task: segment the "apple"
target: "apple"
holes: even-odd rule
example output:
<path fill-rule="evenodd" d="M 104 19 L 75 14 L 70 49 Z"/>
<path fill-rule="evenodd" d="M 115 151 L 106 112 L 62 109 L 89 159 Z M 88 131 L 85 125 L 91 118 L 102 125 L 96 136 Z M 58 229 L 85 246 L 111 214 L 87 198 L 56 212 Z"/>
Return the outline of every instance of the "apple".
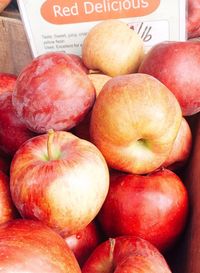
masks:
<path fill-rule="evenodd" d="M 198 0 L 188 0 L 188 9 L 187 24 L 187 28 L 188 38 L 191 38 L 200 37 L 200 1 Z"/>
<path fill-rule="evenodd" d="M 17 78 L 17 76 L 13 74 L 7 73 L 0 73 L 0 94 L 6 91 L 12 91 L 14 90 Z"/>
<path fill-rule="evenodd" d="M 73 235 L 66 237 L 65 240 L 68 245 L 73 252 L 80 266 L 82 266 L 93 251 L 101 242 L 102 240 L 100 232 L 95 221 L 93 221 L 87 225 L 84 229 Z"/>
<path fill-rule="evenodd" d="M 80 268 L 72 252 L 63 239 L 54 231 L 38 221 L 26 220 L 18 219 L 20 220 L 14 220 L 0 226 L 0 242 L 1 240 L 0 249 L 0 267 L 2 272 L 7 273 L 15 272 L 26 273 L 46 272 L 51 273 L 81 273 Z"/>
<path fill-rule="evenodd" d="M 199 76 L 200 70 L 200 45 L 199 41 L 194 41 L 176 41 L 162 42 L 155 45 L 151 49 L 143 59 L 139 68 L 139 72 L 148 74 L 153 76 L 159 80 L 169 88 L 171 92 L 173 92 L 180 104 L 182 109 L 183 115 L 187 116 L 195 114 L 200 111 L 200 80 Z"/>
<path fill-rule="evenodd" d="M 9 185 L 9 179 L 7 175 L 1 171 L 0 172 L 0 224 L 1 224 L 5 223 L 15 218 L 16 215 L 15 210 L 11 197 Z"/>
<path fill-rule="evenodd" d="M 91 143 L 77 137 L 71 133 L 63 131 L 54 132 L 50 130 L 48 134 L 39 135 L 26 141 L 18 150 L 15 154 L 11 163 L 10 178 L 10 185 L 12 198 L 15 205 L 23 218 L 37 219 L 43 222 L 65 237 L 75 234 L 84 228 L 95 218 L 101 207 L 106 197 L 109 186 L 109 171 L 105 159 L 97 148 Z"/>
<path fill-rule="evenodd" d="M 92 110 L 90 126 L 90 133 L 91 141 L 97 146 L 104 156 L 108 164 L 112 168 L 127 172 L 141 174 L 148 173 L 156 169 L 167 159 L 172 148 L 173 143 L 178 133 L 182 118 L 182 113 L 178 102 L 172 92 L 158 80 L 151 76 L 139 73 L 125 75 L 114 77 L 106 83 L 97 98 Z"/>
<path fill-rule="evenodd" d="M 0 14 L 11 2 L 11 0 L 1 0 L 0 3 Z"/>
<path fill-rule="evenodd" d="M 4 152 L 4 153 L 12 158 L 12 157 L 16 151 L 17 151 L 21 144 L 30 138 L 36 135 L 28 129 L 17 117 L 14 110 L 12 103 L 12 91 L 8 91 L 1 94 L 0 95 L 0 150 Z"/>
<path fill-rule="evenodd" d="M 171 271 L 163 255 L 149 242 L 138 237 L 132 236 L 121 236 L 116 238 L 112 238 L 100 244 L 93 252 L 84 265 L 82 269 L 82 273 L 120 273 L 124 272 L 131 273 L 170 273 Z"/>
<path fill-rule="evenodd" d="M 180 127 L 176 138 L 173 144 L 173 146 L 169 156 L 166 160 L 162 165 L 162 167 L 163 167 L 173 170 L 179 169 L 185 165 L 188 160 L 191 153 L 192 147 L 192 133 L 189 125 L 186 119 L 182 118 L 181 126 Z"/>
<path fill-rule="evenodd" d="M 36 58 L 27 66 L 26 66 L 18 77 L 12 99 L 14 108 L 18 117 L 28 128 L 36 133 L 46 133 L 49 129 L 60 130 L 69 130 L 77 124 L 84 118 L 91 108 L 95 100 L 95 90 L 91 81 L 83 70 L 75 63 L 71 57 L 64 53 L 55 52 L 53 53 L 46 53 Z"/>
<path fill-rule="evenodd" d="M 144 49 L 143 42 L 139 36 L 134 30 L 130 29 L 126 23 L 116 19 L 109 19 L 98 23 L 90 29 L 88 33 L 83 42 L 82 51 L 82 58 L 85 65 L 90 69 L 94 70 L 98 70 L 107 75 L 112 76 L 116 76 L 136 72 L 143 57 L 144 53 Z"/>
<path fill-rule="evenodd" d="M 147 240 L 157 247 L 160 251 L 164 252 L 173 246 L 183 231 L 187 220 L 188 212 L 188 193 L 181 179 L 173 172 L 167 169 L 163 169 L 146 175 L 124 174 L 114 174 L 111 178 L 109 192 L 105 201 L 98 215 L 98 219 L 105 234 L 110 237 L 115 237 L 123 235 L 132 235 L 141 237 Z"/>

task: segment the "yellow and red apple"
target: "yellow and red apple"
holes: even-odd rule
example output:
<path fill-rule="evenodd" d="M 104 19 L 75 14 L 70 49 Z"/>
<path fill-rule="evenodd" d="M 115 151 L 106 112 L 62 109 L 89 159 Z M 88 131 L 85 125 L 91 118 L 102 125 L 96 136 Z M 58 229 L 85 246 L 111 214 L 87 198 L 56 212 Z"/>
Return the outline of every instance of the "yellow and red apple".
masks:
<path fill-rule="evenodd" d="M 173 145 L 175 139 L 178 133 L 182 118 L 182 114 L 180 106 L 176 98 L 170 90 L 158 80 L 151 76 L 139 73 L 124 75 L 113 78 L 106 83 L 97 98 L 92 111 L 90 126 L 90 136 L 93 143 L 97 146 L 104 156 L 109 166 L 112 168 L 127 172 L 142 174 L 151 172 L 160 166 L 168 157 Z"/>
<path fill-rule="evenodd" d="M 103 73 L 110 76 L 114 76 L 136 72 L 140 64 L 144 54 L 144 49 L 143 42 L 137 33 L 128 26 L 125 22 L 115 19 L 109 19 L 99 23 L 90 29 L 86 37 L 83 42 L 82 52 L 82 56 L 84 64 L 90 69 L 94 70 L 98 70 Z"/>
<path fill-rule="evenodd" d="M 12 198 L 14 203 L 22 217 L 40 220 L 52 228 L 65 237 L 75 234 L 86 227 L 96 216 L 105 200 L 109 186 L 109 174 L 106 162 L 99 150 L 90 142 L 81 139 L 68 132 L 63 131 L 51 132 L 37 136 L 28 140 L 22 144 L 14 156 L 11 164 L 10 179 L 10 185 Z"/>

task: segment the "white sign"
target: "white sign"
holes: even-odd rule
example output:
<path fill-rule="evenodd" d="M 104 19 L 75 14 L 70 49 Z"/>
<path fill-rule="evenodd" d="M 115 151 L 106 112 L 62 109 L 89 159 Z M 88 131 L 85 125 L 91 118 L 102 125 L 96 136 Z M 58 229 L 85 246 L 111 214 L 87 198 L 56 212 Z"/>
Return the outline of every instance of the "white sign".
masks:
<path fill-rule="evenodd" d="M 183 41 L 187 39 L 186 28 L 186 0 L 92 0 L 88 1 L 80 0 L 18 0 L 18 4 L 23 22 L 25 27 L 32 51 L 34 57 L 42 54 L 46 52 L 59 51 L 81 55 L 81 51 L 82 43 L 89 30 L 100 21 L 112 18 L 119 19 L 125 22 L 139 34 L 143 41 L 147 50 L 157 43 L 169 40 Z"/>

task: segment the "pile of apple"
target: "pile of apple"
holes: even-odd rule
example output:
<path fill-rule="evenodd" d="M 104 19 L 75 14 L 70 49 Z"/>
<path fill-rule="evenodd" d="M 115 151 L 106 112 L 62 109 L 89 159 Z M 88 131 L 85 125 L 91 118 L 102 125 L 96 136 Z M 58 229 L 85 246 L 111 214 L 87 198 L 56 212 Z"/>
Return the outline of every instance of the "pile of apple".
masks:
<path fill-rule="evenodd" d="M 92 273 L 140 273 L 167 273 L 171 272 L 165 256 L 166 252 L 171 250 L 184 230 L 188 219 L 188 192 L 178 173 L 185 165 L 191 153 L 192 145 L 192 134 L 187 117 L 200 112 L 200 64 L 200 42 L 195 41 L 177 42 L 163 42 L 154 46 L 148 53 L 144 53 L 144 45 L 138 34 L 122 21 L 116 20 L 107 20 L 97 24 L 90 30 L 83 43 L 82 56 L 57 52 L 44 54 L 36 58 L 17 76 L 0 73 L 0 240 L 0 267 L 3 272 L 17 272 Z"/>

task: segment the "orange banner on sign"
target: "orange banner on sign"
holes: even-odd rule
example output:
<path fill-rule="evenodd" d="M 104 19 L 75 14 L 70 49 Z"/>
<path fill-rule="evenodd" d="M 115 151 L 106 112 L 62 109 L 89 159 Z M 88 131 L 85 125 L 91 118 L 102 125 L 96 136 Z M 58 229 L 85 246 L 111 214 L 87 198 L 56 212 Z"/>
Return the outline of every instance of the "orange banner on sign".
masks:
<path fill-rule="evenodd" d="M 102 20 L 109 19 L 107 18 L 113 19 L 133 17 L 138 17 L 147 15 L 155 11 L 158 7 L 160 3 L 160 0 L 92 0 L 88 1 L 80 0 L 48 0 L 44 2 L 41 8 L 41 14 L 44 19 L 50 23 L 55 24 L 64 24 L 85 22 Z"/>

